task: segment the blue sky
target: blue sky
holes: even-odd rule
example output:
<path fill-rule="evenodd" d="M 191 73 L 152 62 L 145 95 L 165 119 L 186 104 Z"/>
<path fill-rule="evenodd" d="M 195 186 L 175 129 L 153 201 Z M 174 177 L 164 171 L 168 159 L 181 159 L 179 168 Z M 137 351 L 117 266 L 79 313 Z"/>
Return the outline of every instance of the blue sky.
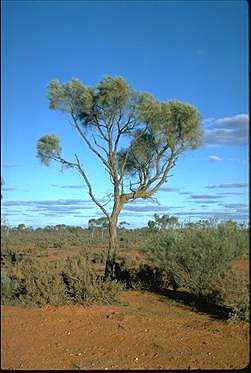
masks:
<path fill-rule="evenodd" d="M 126 206 L 120 218 L 129 222 L 131 227 L 144 226 L 154 213 L 177 215 L 182 221 L 195 220 L 212 216 L 222 219 L 246 220 L 248 215 L 248 3 L 244 0 L 222 1 L 47 1 L 4 0 L 2 5 L 2 176 L 5 180 L 1 212 L 9 225 L 24 223 L 30 226 L 39 226 L 59 224 L 85 225 L 89 219 L 97 217 L 100 213 L 89 199 L 87 191 L 79 177 L 70 170 L 62 172 L 60 166 L 42 167 L 36 156 L 36 142 L 43 134 L 54 133 L 60 137 L 66 158 L 72 159 L 74 152 L 78 152 L 92 182 L 96 195 L 100 198 L 111 190 L 109 183 L 105 178 L 103 169 L 73 131 L 64 115 L 49 110 L 46 94 L 46 86 L 52 78 L 64 82 L 76 77 L 88 85 L 95 85 L 107 74 L 124 76 L 136 90 L 148 91 L 161 100 L 177 99 L 195 105 L 202 115 L 204 132 L 203 146 L 197 150 L 187 152 L 180 157 L 169 180 L 155 196 L 158 202 L 139 201 Z"/>

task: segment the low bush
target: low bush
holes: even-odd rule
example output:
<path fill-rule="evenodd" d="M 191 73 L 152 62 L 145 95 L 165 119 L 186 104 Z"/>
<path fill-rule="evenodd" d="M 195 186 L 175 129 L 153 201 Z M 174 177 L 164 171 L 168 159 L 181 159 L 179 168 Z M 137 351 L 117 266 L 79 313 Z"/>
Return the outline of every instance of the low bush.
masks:
<path fill-rule="evenodd" d="M 232 268 L 222 273 L 220 280 L 215 284 L 215 288 L 221 296 L 218 302 L 219 304 L 227 306 L 232 309 L 231 314 L 231 319 L 237 318 L 245 321 L 249 321 L 249 314 L 250 294 L 249 283 L 247 275 L 240 270 Z"/>
<path fill-rule="evenodd" d="M 115 300 L 116 295 L 121 288 L 121 286 L 115 281 L 107 283 L 103 281 L 102 276 L 97 274 L 91 266 L 89 257 L 85 254 L 81 253 L 77 256 L 65 259 L 63 266 L 63 269 L 61 273 L 62 277 L 65 287 L 65 291 L 68 299 L 70 299 L 72 303 L 101 302 L 109 303 Z"/>
<path fill-rule="evenodd" d="M 97 302 L 98 303 L 110 303 L 115 301 L 117 295 L 121 289 L 121 285 L 115 281 L 108 283 L 104 283 L 100 275 L 97 274 L 92 266 L 88 256 L 85 252 L 75 256 L 57 262 L 47 263 L 41 263 L 37 260 L 27 258 L 18 263 L 4 266 L 5 270 L 1 278 L 2 288 L 2 300 L 3 304 L 22 304 L 30 306 L 42 306 L 46 304 L 56 305 L 54 306 L 72 303 L 77 303 L 81 304 Z"/>
<path fill-rule="evenodd" d="M 231 273 L 229 271 L 232 260 L 240 257 L 248 252 L 248 236 L 247 231 L 243 227 L 231 222 L 222 223 L 217 225 L 211 222 L 204 221 L 179 229 L 170 230 L 156 237 L 148 242 L 143 249 L 151 261 L 160 271 L 165 279 L 167 287 L 169 284 L 176 290 L 180 288 L 184 288 L 202 299 L 209 302 L 218 303 L 226 301 L 226 293 L 229 289 L 229 284 L 225 282 L 225 288 L 215 284 L 221 284 L 225 273 Z M 232 279 L 233 287 L 236 280 L 235 276 L 235 280 Z M 236 308 L 240 307 L 236 304 Z"/>

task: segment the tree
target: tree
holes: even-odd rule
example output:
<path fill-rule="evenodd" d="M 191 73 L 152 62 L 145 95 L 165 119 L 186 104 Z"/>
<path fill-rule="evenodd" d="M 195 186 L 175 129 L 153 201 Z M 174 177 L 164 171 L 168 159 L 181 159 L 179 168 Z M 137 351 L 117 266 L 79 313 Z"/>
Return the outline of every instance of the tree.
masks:
<path fill-rule="evenodd" d="M 196 108 L 189 104 L 178 101 L 159 101 L 150 94 L 133 90 L 122 77 L 106 76 L 96 87 L 89 87 L 76 78 L 66 83 L 61 83 L 56 80 L 51 81 L 48 88 L 48 94 L 50 109 L 61 111 L 69 116 L 71 124 L 87 147 L 99 160 L 109 175 L 112 187 L 112 207 L 110 211 L 105 204 L 97 199 L 86 170 L 80 160 L 79 154 L 74 153 L 74 159 L 68 161 L 63 157 L 59 139 L 56 135 L 44 135 L 37 142 L 37 154 L 43 164 L 47 166 L 54 160 L 77 171 L 86 184 L 90 197 L 108 220 L 109 244 L 106 263 L 105 278 L 111 278 L 114 268 L 115 256 L 118 245 L 117 233 L 118 217 L 125 204 L 140 198 L 146 199 L 152 197 L 167 180 L 169 176 L 169 172 L 174 166 L 179 155 L 189 148 L 193 149 L 199 146 L 201 135 L 200 116 Z"/>
<path fill-rule="evenodd" d="M 153 220 L 148 221 L 148 228 L 152 230 L 161 230 L 169 228 L 173 228 L 179 224 L 178 222 L 178 218 L 174 216 L 171 216 L 164 214 L 161 216 L 157 215 L 159 214 L 154 214 L 154 219 L 156 220 L 152 221 Z"/>
<path fill-rule="evenodd" d="M 24 224 L 20 224 L 17 226 L 17 230 L 19 231 L 23 231 L 26 230 L 26 225 Z"/>
<path fill-rule="evenodd" d="M 121 229 L 125 229 L 126 224 L 127 225 L 129 225 L 131 224 L 125 221 L 121 221 L 120 223 L 119 221 L 118 228 Z"/>
<path fill-rule="evenodd" d="M 94 233 L 96 229 L 100 229 L 102 233 L 102 239 L 103 237 L 103 230 L 107 228 L 109 223 L 107 218 L 106 217 L 102 217 L 100 218 L 94 219 L 94 218 L 89 220 L 88 223 L 88 229 L 92 231 L 91 232 L 92 238 L 93 238 Z"/>

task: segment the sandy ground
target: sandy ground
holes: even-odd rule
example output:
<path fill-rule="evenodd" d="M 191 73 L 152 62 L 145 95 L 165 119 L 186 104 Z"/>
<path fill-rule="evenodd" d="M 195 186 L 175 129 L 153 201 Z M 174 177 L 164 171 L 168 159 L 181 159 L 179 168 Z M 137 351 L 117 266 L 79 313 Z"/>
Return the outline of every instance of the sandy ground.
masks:
<path fill-rule="evenodd" d="M 92 306 L 88 307 L 78 306 L 52 307 L 48 306 L 40 309 L 30 309 L 22 307 L 2 306 L 2 368 L 9 369 L 112 369 L 151 369 L 240 368 L 247 366 L 249 362 L 249 338 L 248 323 L 234 323 L 226 322 L 205 314 L 196 312 L 187 306 L 179 304 L 162 296 L 145 292 L 129 291 L 122 293 L 119 306 Z"/>

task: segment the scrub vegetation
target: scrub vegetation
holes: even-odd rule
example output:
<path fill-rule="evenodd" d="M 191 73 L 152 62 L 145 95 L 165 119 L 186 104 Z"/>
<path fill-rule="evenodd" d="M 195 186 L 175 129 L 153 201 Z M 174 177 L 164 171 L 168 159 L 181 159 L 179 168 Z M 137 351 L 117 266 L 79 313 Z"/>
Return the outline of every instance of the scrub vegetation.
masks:
<path fill-rule="evenodd" d="M 114 303 L 118 294 L 129 289 L 138 289 L 159 292 L 166 292 L 169 296 L 190 294 L 196 307 L 202 304 L 224 308 L 223 317 L 227 309 L 227 318 L 238 318 L 247 321 L 249 311 L 248 276 L 232 265 L 235 261 L 248 256 L 248 227 L 231 221 L 219 222 L 207 220 L 181 225 L 174 219 L 166 219 L 170 224 L 164 224 L 165 216 L 155 216 L 156 225 L 151 221 L 147 227 L 139 229 L 119 229 L 118 239 L 120 244 L 115 264 L 113 278 L 104 280 L 106 257 L 104 253 L 109 244 L 109 236 L 103 228 L 96 228 L 93 236 L 93 221 L 87 229 L 62 225 L 35 229 L 27 228 L 23 224 L 13 228 L 2 225 L 1 229 L 2 303 L 11 305 L 20 304 L 33 306 L 73 304 Z"/>

